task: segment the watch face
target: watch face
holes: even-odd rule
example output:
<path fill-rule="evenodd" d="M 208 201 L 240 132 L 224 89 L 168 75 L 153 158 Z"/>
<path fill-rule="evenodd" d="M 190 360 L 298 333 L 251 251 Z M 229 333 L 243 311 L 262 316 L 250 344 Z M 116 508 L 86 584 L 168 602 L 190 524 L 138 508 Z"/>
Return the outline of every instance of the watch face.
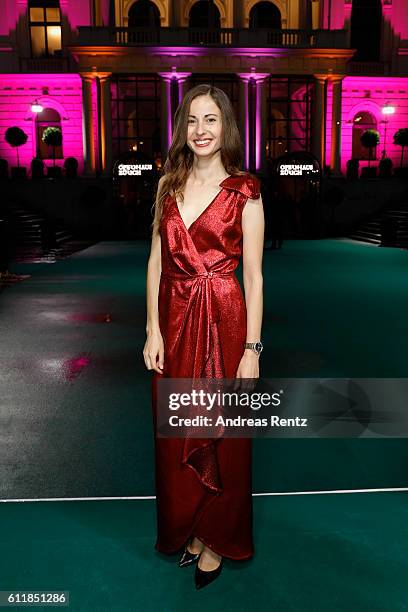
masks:
<path fill-rule="evenodd" d="M 255 347 L 254 347 L 257 353 L 259 353 L 263 350 L 263 346 L 261 342 L 257 342 L 256 344 L 255 342 Z"/>

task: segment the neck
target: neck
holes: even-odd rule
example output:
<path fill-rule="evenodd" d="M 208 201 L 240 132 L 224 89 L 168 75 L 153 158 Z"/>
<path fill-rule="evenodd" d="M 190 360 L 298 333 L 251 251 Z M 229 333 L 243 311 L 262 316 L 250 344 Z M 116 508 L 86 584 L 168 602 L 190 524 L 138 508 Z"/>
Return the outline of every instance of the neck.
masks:
<path fill-rule="evenodd" d="M 220 181 L 227 177 L 227 173 L 221 161 L 221 157 L 219 151 L 217 154 L 208 159 L 195 156 L 192 169 L 190 173 L 190 178 L 194 183 L 205 184 L 214 181 L 215 178 Z"/>

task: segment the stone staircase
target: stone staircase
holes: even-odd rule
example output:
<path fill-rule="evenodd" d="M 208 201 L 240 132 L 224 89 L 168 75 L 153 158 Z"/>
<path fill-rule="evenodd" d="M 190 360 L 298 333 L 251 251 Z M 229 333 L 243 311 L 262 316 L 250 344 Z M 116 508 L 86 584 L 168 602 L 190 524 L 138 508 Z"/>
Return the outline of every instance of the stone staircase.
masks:
<path fill-rule="evenodd" d="M 387 236 L 384 236 L 385 240 L 383 245 L 401 248 L 408 248 L 408 201 L 407 203 L 389 204 L 380 211 L 368 217 L 359 224 L 347 237 L 359 241 L 374 244 L 380 246 L 383 241 L 382 234 L 384 226 L 387 226 Z"/>
<path fill-rule="evenodd" d="M 2 205 L 0 212 L 0 218 L 6 221 L 7 240 L 9 247 L 9 260 L 18 263 L 50 263 L 66 257 L 75 252 L 96 243 L 94 241 L 78 240 L 59 222 L 46 217 L 41 213 L 31 210 L 19 202 L 9 201 Z"/>

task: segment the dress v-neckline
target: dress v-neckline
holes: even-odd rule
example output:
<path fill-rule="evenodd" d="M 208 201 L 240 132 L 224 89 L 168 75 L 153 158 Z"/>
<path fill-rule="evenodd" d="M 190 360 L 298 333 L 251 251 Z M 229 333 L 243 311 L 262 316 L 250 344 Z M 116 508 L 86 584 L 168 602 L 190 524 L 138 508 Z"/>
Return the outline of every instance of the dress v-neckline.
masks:
<path fill-rule="evenodd" d="M 172 198 L 173 201 L 177 210 L 178 215 L 186 231 L 189 233 L 191 228 L 214 203 L 216 201 L 223 190 L 223 183 L 228 180 L 232 176 L 227 176 L 219 185 L 220 189 L 218 192 L 206 207 L 202 211 L 192 222 L 188 227 L 186 225 L 182 217 L 176 198 Z"/>

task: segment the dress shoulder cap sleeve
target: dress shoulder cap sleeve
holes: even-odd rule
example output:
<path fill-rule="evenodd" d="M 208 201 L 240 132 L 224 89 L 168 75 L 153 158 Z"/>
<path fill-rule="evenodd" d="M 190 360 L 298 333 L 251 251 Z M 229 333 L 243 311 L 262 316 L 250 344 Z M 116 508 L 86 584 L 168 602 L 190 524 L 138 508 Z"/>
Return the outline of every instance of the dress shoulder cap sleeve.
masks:
<path fill-rule="evenodd" d="M 241 175 L 227 177 L 220 185 L 221 186 L 228 189 L 235 190 L 241 193 L 251 199 L 258 199 L 260 195 L 260 183 L 258 178 L 248 173 Z"/>

